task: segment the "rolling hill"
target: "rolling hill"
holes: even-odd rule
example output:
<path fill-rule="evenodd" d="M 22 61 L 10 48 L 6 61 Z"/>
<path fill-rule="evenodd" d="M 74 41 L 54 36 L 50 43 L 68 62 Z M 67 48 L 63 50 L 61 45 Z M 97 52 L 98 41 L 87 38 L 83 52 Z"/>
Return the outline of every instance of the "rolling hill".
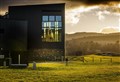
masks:
<path fill-rule="evenodd" d="M 120 33 L 115 33 L 107 34 L 97 33 L 93 33 L 87 32 L 89 33 L 85 32 L 81 32 L 81 33 L 70 34 L 66 34 L 66 41 L 69 41 L 67 42 L 72 41 L 74 41 L 72 40 L 79 42 L 83 42 L 92 41 L 100 43 L 115 43 L 116 41 L 120 41 Z"/>
<path fill-rule="evenodd" d="M 78 55 L 82 54 L 80 55 L 88 54 L 103 53 L 120 53 L 120 33 L 103 34 L 101 33 L 91 33 L 81 32 L 83 33 L 68 34 L 66 34 L 66 51 L 68 55 Z"/>

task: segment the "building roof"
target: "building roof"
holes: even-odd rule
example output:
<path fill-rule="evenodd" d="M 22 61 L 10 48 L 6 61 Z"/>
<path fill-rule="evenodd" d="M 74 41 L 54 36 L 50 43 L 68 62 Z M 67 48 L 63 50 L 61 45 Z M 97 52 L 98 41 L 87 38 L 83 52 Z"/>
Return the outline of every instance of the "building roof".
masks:
<path fill-rule="evenodd" d="M 61 5 L 65 5 L 65 3 L 54 3 L 50 4 L 37 4 L 25 5 L 18 5 L 8 6 L 11 7 L 21 7 L 34 6 L 52 6 Z"/>

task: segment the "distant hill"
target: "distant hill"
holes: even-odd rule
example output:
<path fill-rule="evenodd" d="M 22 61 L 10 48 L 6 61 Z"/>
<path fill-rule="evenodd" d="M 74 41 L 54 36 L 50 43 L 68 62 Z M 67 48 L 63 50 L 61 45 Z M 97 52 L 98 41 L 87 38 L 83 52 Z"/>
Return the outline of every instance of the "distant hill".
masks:
<path fill-rule="evenodd" d="M 100 36 L 105 34 L 91 32 L 76 32 L 78 33 L 70 34 L 66 34 L 66 40 L 70 40 L 75 39 L 86 37 L 93 36 Z"/>
<path fill-rule="evenodd" d="M 83 55 L 88 54 L 103 53 L 111 53 L 109 54 L 116 53 L 120 53 L 120 33 L 103 34 L 101 33 L 92 33 L 82 32 L 82 33 L 66 34 L 66 51 L 67 55 Z"/>
<path fill-rule="evenodd" d="M 84 42 L 88 41 L 92 41 L 100 43 L 115 43 L 116 41 L 120 41 L 120 33 L 115 33 L 107 34 L 97 33 L 93 33 L 87 32 L 89 33 L 85 32 L 80 32 L 82 33 L 67 34 L 66 35 L 66 41 L 73 41 L 73 40 L 77 42 L 83 42 L 84 40 Z"/>

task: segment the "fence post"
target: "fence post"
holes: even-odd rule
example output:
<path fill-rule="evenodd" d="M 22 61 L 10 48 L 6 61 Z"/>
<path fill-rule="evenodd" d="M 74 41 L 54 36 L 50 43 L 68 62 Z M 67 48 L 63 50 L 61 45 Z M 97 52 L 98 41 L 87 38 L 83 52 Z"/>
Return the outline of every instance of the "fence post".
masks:
<path fill-rule="evenodd" d="M 112 64 L 112 57 L 110 61 L 111 61 Z"/>
<path fill-rule="evenodd" d="M 94 64 L 94 57 L 92 57 L 92 60 Z"/>
<path fill-rule="evenodd" d="M 102 58 L 100 58 L 100 62 L 102 62 Z"/>
<path fill-rule="evenodd" d="M 84 63 L 85 61 L 84 57 L 81 57 L 82 62 Z"/>
<path fill-rule="evenodd" d="M 68 66 L 68 58 L 64 59 L 66 60 L 66 66 Z"/>

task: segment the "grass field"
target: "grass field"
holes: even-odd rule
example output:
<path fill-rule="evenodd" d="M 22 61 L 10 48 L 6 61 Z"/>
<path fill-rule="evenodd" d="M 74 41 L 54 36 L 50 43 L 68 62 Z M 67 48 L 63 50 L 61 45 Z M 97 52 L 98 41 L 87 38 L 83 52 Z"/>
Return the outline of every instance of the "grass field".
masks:
<path fill-rule="evenodd" d="M 12 69 L 8 68 L 0 67 L 0 82 L 120 82 L 120 57 L 101 56 L 100 56 L 92 55 L 88 56 L 85 56 L 85 60 L 86 58 L 87 62 L 84 62 L 84 63 L 80 61 L 80 57 L 68 57 L 70 61 L 69 62 L 67 67 L 65 63 L 66 62 L 45 62 L 37 63 L 37 68 L 36 70 L 32 70 L 32 63 L 30 63 L 28 68 L 22 69 Z M 100 58 L 108 58 L 103 60 L 100 63 Z M 94 63 L 92 59 L 92 58 L 94 57 Z M 108 59 L 111 59 L 112 57 L 112 62 Z"/>

